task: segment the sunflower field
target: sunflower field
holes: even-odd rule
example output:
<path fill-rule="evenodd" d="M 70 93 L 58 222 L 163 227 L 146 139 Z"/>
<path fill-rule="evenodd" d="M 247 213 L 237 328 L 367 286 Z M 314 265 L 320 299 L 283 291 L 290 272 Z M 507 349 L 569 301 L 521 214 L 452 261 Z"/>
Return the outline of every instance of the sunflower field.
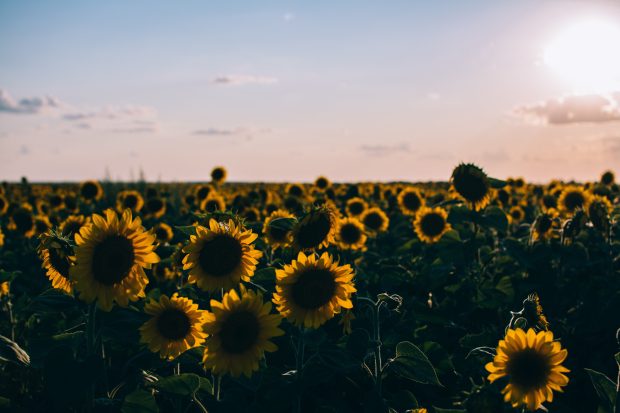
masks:
<path fill-rule="evenodd" d="M 619 413 L 620 243 L 620 189 L 611 170 L 595 182 L 531 184 L 520 178 L 494 179 L 473 163 L 456 165 L 447 182 L 338 184 L 320 176 L 313 184 L 227 183 L 225 167 L 214 167 L 209 181 L 200 183 L 122 183 L 91 181 L 61 184 L 4 183 L 0 188 L 0 410 L 19 412 L 292 412 L 485 413 L 544 411 L 566 413 Z"/>

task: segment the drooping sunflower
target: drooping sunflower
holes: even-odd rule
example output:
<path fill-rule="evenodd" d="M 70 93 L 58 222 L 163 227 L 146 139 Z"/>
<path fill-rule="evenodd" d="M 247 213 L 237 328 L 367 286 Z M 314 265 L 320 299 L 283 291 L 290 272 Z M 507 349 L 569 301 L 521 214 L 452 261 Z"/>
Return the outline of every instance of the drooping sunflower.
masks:
<path fill-rule="evenodd" d="M 219 184 L 223 183 L 226 179 L 227 175 L 227 171 L 224 167 L 218 166 L 220 167 L 215 167 L 211 172 L 211 177 L 214 183 Z"/>
<path fill-rule="evenodd" d="M 242 374 L 249 378 L 253 372 L 259 370 L 259 362 L 265 352 L 274 352 L 279 348 L 269 339 L 285 334 L 279 327 L 282 318 L 279 314 L 271 314 L 272 306 L 270 302 L 263 302 L 262 294 L 246 289 L 241 285 L 239 294 L 233 289 L 224 295 L 221 302 L 214 300 L 210 301 L 211 309 L 204 325 L 204 330 L 208 335 L 205 345 L 203 360 L 204 366 L 215 374 L 229 374 L 236 378 Z"/>
<path fill-rule="evenodd" d="M 354 273 L 350 265 L 339 265 L 326 251 L 319 258 L 314 254 L 306 255 L 301 251 L 297 258 L 283 268 L 276 270 L 276 290 L 273 300 L 282 316 L 288 318 L 293 324 L 310 328 L 317 328 L 343 310 L 353 308 L 351 296 L 356 290 L 353 280 Z"/>
<path fill-rule="evenodd" d="M 368 229 L 375 233 L 379 233 L 387 231 L 389 224 L 389 219 L 385 212 L 378 207 L 373 207 L 366 210 L 361 216 L 361 220 Z"/>
<path fill-rule="evenodd" d="M 216 192 L 212 192 L 200 203 L 200 210 L 208 212 L 214 212 L 219 211 L 221 212 L 226 210 L 226 204 L 224 198 Z"/>
<path fill-rule="evenodd" d="M 445 210 L 439 207 L 430 208 L 426 207 L 422 207 L 418 212 L 413 222 L 414 230 L 420 240 L 426 243 L 437 243 L 447 231 L 451 230 L 451 226 L 447 221 L 448 214 Z"/>
<path fill-rule="evenodd" d="M 418 189 L 409 187 L 404 189 L 399 193 L 398 198 L 398 203 L 402 213 L 406 215 L 415 216 L 418 210 L 425 205 L 424 199 L 420 193 Z"/>
<path fill-rule="evenodd" d="M 257 239 L 258 235 L 246 229 L 230 220 L 226 223 L 220 223 L 214 219 L 210 219 L 208 228 L 198 225 L 196 229 L 196 234 L 190 236 L 190 243 L 182 250 L 187 254 L 183 259 L 183 270 L 190 270 L 188 279 L 189 283 L 196 283 L 199 288 L 211 292 L 217 291 L 223 288 L 227 290 L 238 286 L 241 281 L 249 281 L 254 274 L 258 261 L 262 255 L 261 251 L 255 249 L 253 242 Z"/>
<path fill-rule="evenodd" d="M 273 212 L 265 219 L 263 227 L 263 234 L 267 243 L 274 249 L 286 247 L 290 246 L 292 242 L 292 231 L 284 228 L 278 225 L 272 225 L 273 221 L 281 218 L 290 219 L 295 219 L 294 215 L 285 210 L 277 210 Z"/>
<path fill-rule="evenodd" d="M 338 225 L 336 233 L 336 240 L 338 245 L 341 249 L 360 250 L 366 250 L 366 245 L 367 237 L 364 226 L 358 219 L 349 217 L 338 220 Z"/>
<path fill-rule="evenodd" d="M 152 264 L 159 262 L 159 257 L 154 251 L 155 235 L 142 227 L 140 218 L 133 218 L 130 209 L 124 211 L 121 218 L 111 209 L 107 209 L 104 217 L 97 214 L 92 215 L 92 222 L 85 224 L 75 236 L 77 246 L 75 250 L 76 265 L 71 267 L 70 276 L 80 294 L 80 298 L 87 302 L 97 301 L 98 306 L 105 311 L 110 311 L 114 302 L 126 307 L 130 301 L 135 301 L 145 296 L 144 289 L 149 281 L 143 269 L 150 268 Z"/>
<path fill-rule="evenodd" d="M 59 228 L 62 235 L 69 237 L 73 240 L 73 235 L 79 232 L 80 228 L 87 223 L 90 222 L 90 218 L 83 215 L 70 215 L 61 223 Z"/>
<path fill-rule="evenodd" d="M 37 249 L 38 255 L 42 262 L 42 266 L 46 271 L 46 275 L 51 282 L 53 288 L 60 289 L 71 295 L 73 288 L 73 282 L 69 279 L 70 268 L 73 264 L 75 259 L 73 255 L 73 250 L 67 239 L 65 239 L 49 232 L 39 235 L 40 244 Z"/>
<path fill-rule="evenodd" d="M 140 342 L 146 344 L 150 351 L 154 353 L 159 353 L 161 358 L 171 360 L 188 350 L 203 344 L 207 336 L 203 331 L 203 325 L 207 318 L 207 311 L 201 309 L 191 299 L 184 297 L 179 297 L 177 292 L 170 297 L 163 295 L 157 300 L 152 299 L 145 305 L 144 312 L 152 317 L 139 328 L 141 337 Z"/>
<path fill-rule="evenodd" d="M 553 390 L 562 392 L 562 387 L 567 385 L 569 378 L 563 374 L 570 371 L 561 364 L 567 358 L 567 350 L 561 348 L 561 343 L 553 341 L 553 333 L 549 331 L 543 331 L 536 333 L 534 329 L 528 329 L 527 334 L 522 328 L 508 330 L 504 339 L 499 342 L 493 362 L 488 363 L 485 367 L 489 374 L 488 378 L 491 383 L 506 376 L 509 381 L 502 391 L 505 401 L 511 404 L 515 408 L 521 405 L 534 412 L 544 401 L 553 401 Z"/>
<path fill-rule="evenodd" d="M 549 330 L 549 322 L 544 314 L 540 299 L 537 293 L 531 293 L 523 302 L 523 306 L 522 315 L 527 321 L 529 326 L 531 326 L 538 330 L 547 331 Z"/>
<path fill-rule="evenodd" d="M 559 215 L 555 209 L 548 209 L 547 211 L 542 213 L 536 218 L 532 224 L 531 229 L 531 233 L 533 241 L 545 240 L 551 238 L 553 235 L 553 230 L 556 223 L 558 215 Z"/>
<path fill-rule="evenodd" d="M 477 210 L 483 209 L 489 202 L 491 193 L 491 189 L 489 180 L 485 172 L 480 168 L 473 164 L 469 164 L 461 163 L 454 169 L 450 180 L 453 188 L 459 196 L 469 203 L 472 209 Z"/>
<path fill-rule="evenodd" d="M 567 185 L 562 191 L 558 200 L 558 207 L 563 213 L 572 214 L 579 210 L 587 210 L 588 207 L 591 200 L 591 195 L 581 187 L 574 185 Z"/>
<path fill-rule="evenodd" d="M 79 190 L 80 196 L 85 202 L 90 203 L 98 200 L 102 198 L 104 193 L 103 189 L 101 185 L 98 181 L 93 180 L 89 180 L 81 183 Z"/>
<path fill-rule="evenodd" d="M 174 235 L 171 227 L 167 223 L 161 222 L 154 226 L 153 231 L 155 235 L 158 242 L 165 243 L 169 243 L 172 239 Z"/>
<path fill-rule="evenodd" d="M 591 202 L 589 204 L 587 208 L 587 214 L 595 228 L 597 228 L 606 232 L 609 230 L 610 221 L 609 220 L 609 216 L 613 209 L 611 202 L 605 197 L 598 195 L 596 195 L 591 198 Z"/>
<path fill-rule="evenodd" d="M 308 250 L 325 248 L 334 243 L 337 224 L 337 214 L 335 210 L 327 206 L 314 207 L 305 217 L 304 217 L 297 223 L 293 231 L 293 244 L 297 250 Z"/>
<path fill-rule="evenodd" d="M 349 198 L 346 203 L 345 210 L 348 216 L 357 217 L 364 213 L 367 210 L 368 206 L 367 202 L 361 198 L 357 197 Z"/>
<path fill-rule="evenodd" d="M 117 193 L 117 210 L 122 211 L 128 208 L 134 213 L 139 212 L 143 208 L 144 204 L 144 200 L 142 196 L 138 191 L 134 190 L 125 190 Z"/>

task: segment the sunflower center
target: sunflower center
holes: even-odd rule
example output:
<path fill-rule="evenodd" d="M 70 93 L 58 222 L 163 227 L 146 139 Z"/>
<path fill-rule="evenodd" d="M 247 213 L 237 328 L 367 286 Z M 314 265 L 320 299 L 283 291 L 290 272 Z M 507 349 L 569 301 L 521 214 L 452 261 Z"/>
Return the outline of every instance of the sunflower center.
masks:
<path fill-rule="evenodd" d="M 223 323 L 219 334 L 222 348 L 228 353 L 237 354 L 243 353 L 253 347 L 256 343 L 260 333 L 260 326 L 259 321 L 255 314 L 247 310 L 243 310 L 229 315 Z"/>
<path fill-rule="evenodd" d="M 297 281 L 292 287 L 292 296 L 295 303 L 304 309 L 316 309 L 328 303 L 333 297 L 336 287 L 334 276 L 330 270 L 324 269 L 310 269 L 301 273 Z"/>
<path fill-rule="evenodd" d="M 328 186 L 328 182 L 327 179 L 323 178 L 318 178 L 316 182 L 316 186 L 319 188 L 323 189 L 327 187 Z"/>
<path fill-rule="evenodd" d="M 208 274 L 212 276 L 219 277 L 225 276 L 229 274 L 242 263 L 243 250 L 239 241 L 229 235 L 218 235 L 213 238 L 205 242 L 199 256 L 199 263 L 201 268 Z"/>
<path fill-rule="evenodd" d="M 361 214 L 364 210 L 364 206 L 362 202 L 360 202 L 356 201 L 349 204 L 349 210 L 352 215 L 357 215 Z"/>
<path fill-rule="evenodd" d="M 383 223 L 383 218 L 377 213 L 373 212 L 371 213 L 366 215 L 364 219 L 364 223 L 365 225 L 373 230 L 377 230 L 381 227 Z"/>
<path fill-rule="evenodd" d="M 156 212 L 160 211 L 163 207 L 163 201 L 159 198 L 151 198 L 147 200 L 147 207 L 148 211 L 152 212 Z"/>
<path fill-rule="evenodd" d="M 301 248 L 312 248 L 317 246 L 323 242 L 329 233 L 331 226 L 331 222 L 327 213 L 318 213 L 306 222 L 301 224 L 297 233 L 297 242 Z"/>
<path fill-rule="evenodd" d="M 162 240 L 167 241 L 169 237 L 169 233 L 168 232 L 165 228 L 161 227 L 157 227 L 157 228 L 155 231 L 156 236 L 158 240 Z"/>
<path fill-rule="evenodd" d="M 584 197 L 582 193 L 577 191 L 571 191 L 565 196 L 564 201 L 564 205 L 569 211 L 573 211 L 578 208 L 583 207 L 584 201 L 585 201 Z"/>
<path fill-rule="evenodd" d="M 49 248 L 49 258 L 51 266 L 64 278 L 68 278 L 69 270 L 69 261 L 64 257 L 54 248 Z"/>
<path fill-rule="evenodd" d="M 28 231 L 32 229 L 34 225 L 34 220 L 32 215 L 29 211 L 25 210 L 17 210 L 12 217 L 18 231 L 23 233 Z"/>
<path fill-rule="evenodd" d="M 210 187 L 202 186 L 204 187 L 200 187 L 196 194 L 198 198 L 199 199 L 201 200 L 206 198 L 210 192 L 211 188 Z"/>
<path fill-rule="evenodd" d="M 213 199 L 209 200 L 205 203 L 205 210 L 208 212 L 214 212 L 220 210 L 220 206 L 218 201 Z"/>
<path fill-rule="evenodd" d="M 124 201 L 124 207 L 127 208 L 134 209 L 136 206 L 138 202 L 138 200 L 136 196 L 132 194 L 125 196 Z"/>
<path fill-rule="evenodd" d="M 532 348 L 526 348 L 511 355 L 506 367 L 506 371 L 510 378 L 510 382 L 525 391 L 536 388 L 540 388 L 546 384 L 550 368 L 548 360 L 544 355 Z"/>
<path fill-rule="evenodd" d="M 92 269 L 95 279 L 106 286 L 110 286 L 118 283 L 128 276 L 130 271 L 134 264 L 135 255 L 132 241 L 121 235 L 113 235 L 106 238 L 94 248 L 92 263 Z"/>
<path fill-rule="evenodd" d="M 157 329 L 161 335 L 170 340 L 179 340 L 187 336 L 191 329 L 191 325 L 190 320 L 186 313 L 178 309 L 167 309 L 161 313 L 157 319 Z"/>
<path fill-rule="evenodd" d="M 419 197 L 416 193 L 412 192 L 407 192 L 403 198 L 403 203 L 408 210 L 412 211 L 416 211 L 420 208 L 421 204 L 421 201 Z"/>
<path fill-rule="evenodd" d="M 98 187 L 94 184 L 90 182 L 86 182 L 82 187 L 80 192 L 82 196 L 87 199 L 91 199 L 95 198 L 98 193 Z"/>
<path fill-rule="evenodd" d="M 81 223 L 77 221 L 73 220 L 69 221 L 67 221 L 63 226 L 62 235 L 65 236 L 71 235 L 75 233 L 80 232 L 79 231 L 81 227 Z"/>
<path fill-rule="evenodd" d="M 429 236 L 435 236 L 440 235 L 445 228 L 446 224 L 444 218 L 440 215 L 436 213 L 428 213 L 422 217 L 421 226 L 423 233 Z"/>
<path fill-rule="evenodd" d="M 222 180 L 224 176 L 224 171 L 221 169 L 217 168 L 212 171 L 212 179 L 216 181 Z"/>
<path fill-rule="evenodd" d="M 356 225 L 352 224 L 344 224 L 340 229 L 340 236 L 343 242 L 347 244 L 353 244 L 357 243 L 360 239 L 362 234 L 360 230 Z"/>

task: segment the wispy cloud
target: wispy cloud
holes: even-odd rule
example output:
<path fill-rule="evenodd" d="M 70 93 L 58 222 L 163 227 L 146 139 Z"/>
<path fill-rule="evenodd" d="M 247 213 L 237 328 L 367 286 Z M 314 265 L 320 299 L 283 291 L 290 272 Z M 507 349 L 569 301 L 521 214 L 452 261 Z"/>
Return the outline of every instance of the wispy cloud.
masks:
<path fill-rule="evenodd" d="M 152 108 L 141 106 L 110 106 L 91 110 L 75 111 L 64 114 L 62 118 L 67 121 L 80 121 L 90 119 L 108 119 L 112 120 L 119 119 L 144 118 L 151 118 L 156 117 L 156 111 Z"/>
<path fill-rule="evenodd" d="M 583 123 L 600 123 L 616 121 L 620 121 L 620 92 L 604 95 L 593 94 L 587 95 L 571 95 L 556 99 L 552 99 L 534 104 L 521 106 L 514 110 L 513 114 L 529 122 L 537 124 L 556 125 Z"/>
<path fill-rule="evenodd" d="M 233 86 L 250 85 L 254 84 L 259 85 L 263 85 L 274 84 L 278 82 L 277 78 L 273 77 L 250 75 L 231 74 L 227 75 L 221 75 L 214 78 L 211 81 L 212 84 L 226 86 Z"/>
<path fill-rule="evenodd" d="M 59 99 L 49 96 L 31 97 L 15 100 L 6 90 L 0 89 L 0 112 L 16 114 L 36 114 L 41 113 L 49 109 L 54 109 L 61 108 L 63 105 Z"/>
<path fill-rule="evenodd" d="M 229 128 L 213 127 L 209 127 L 205 129 L 194 130 L 191 135 L 204 136 L 218 137 L 233 136 L 238 136 L 242 135 L 251 136 L 257 134 L 264 134 L 271 133 L 273 129 L 263 127 L 259 128 L 253 127 L 241 127 Z"/>
<path fill-rule="evenodd" d="M 410 153 L 410 146 L 406 143 L 399 143 L 401 144 L 389 145 L 385 145 L 381 144 L 375 145 L 361 145 L 359 148 L 363 153 L 369 156 L 382 157 L 395 154 L 404 153 Z"/>

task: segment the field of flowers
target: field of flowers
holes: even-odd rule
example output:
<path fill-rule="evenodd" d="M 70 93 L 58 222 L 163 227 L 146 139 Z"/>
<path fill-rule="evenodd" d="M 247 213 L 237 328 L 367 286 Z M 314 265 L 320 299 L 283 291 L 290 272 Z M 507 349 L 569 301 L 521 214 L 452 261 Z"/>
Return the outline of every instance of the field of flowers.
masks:
<path fill-rule="evenodd" d="M 227 183 L 225 168 L 214 168 L 209 183 L 121 183 L 92 181 L 61 184 L 10 183 L 0 186 L 0 409 L 18 412 L 403 412 L 428 413 L 545 411 L 565 413 L 617 413 L 620 311 L 620 191 L 612 172 L 605 172 L 597 182 L 579 183 L 555 181 L 539 186 L 517 178 L 496 180 L 471 163 L 455 166 L 448 182 L 336 184 L 321 176 L 312 184 Z"/>

